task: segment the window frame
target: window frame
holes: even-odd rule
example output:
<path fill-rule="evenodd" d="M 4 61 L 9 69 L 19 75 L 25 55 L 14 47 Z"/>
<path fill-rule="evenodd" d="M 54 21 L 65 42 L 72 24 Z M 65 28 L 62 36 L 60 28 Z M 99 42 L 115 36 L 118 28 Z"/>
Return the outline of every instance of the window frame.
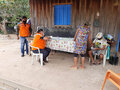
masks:
<path fill-rule="evenodd" d="M 55 25 L 54 18 L 55 20 L 54 15 L 54 6 L 57 5 L 71 5 L 71 21 L 72 19 L 72 3 L 54 3 L 53 6 L 53 16 L 52 14 L 53 18 L 53 27 L 63 27 L 67 28 L 68 27 L 72 27 L 72 23 L 72 21 L 70 22 L 71 24 L 69 25 Z"/>

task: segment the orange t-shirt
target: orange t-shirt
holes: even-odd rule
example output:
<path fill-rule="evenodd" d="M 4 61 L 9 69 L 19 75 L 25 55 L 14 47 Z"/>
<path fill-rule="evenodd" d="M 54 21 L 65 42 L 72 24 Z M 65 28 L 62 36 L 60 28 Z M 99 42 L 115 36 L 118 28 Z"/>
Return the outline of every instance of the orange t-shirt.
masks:
<path fill-rule="evenodd" d="M 37 47 L 40 49 L 44 49 L 45 47 L 45 40 L 44 40 L 40 38 L 44 36 L 40 33 L 37 33 L 34 38 L 33 41 L 33 42 L 32 46 Z M 36 50 L 38 49 L 32 48 L 32 50 Z"/>

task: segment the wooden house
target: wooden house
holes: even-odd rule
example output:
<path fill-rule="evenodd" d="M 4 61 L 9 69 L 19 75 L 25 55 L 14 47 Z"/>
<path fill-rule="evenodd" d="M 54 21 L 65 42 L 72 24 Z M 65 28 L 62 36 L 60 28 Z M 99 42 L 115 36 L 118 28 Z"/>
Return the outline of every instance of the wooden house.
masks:
<path fill-rule="evenodd" d="M 85 22 L 89 22 L 92 34 L 92 38 L 93 37 L 99 32 L 103 32 L 105 34 L 112 34 L 117 40 L 118 32 L 120 32 L 120 0 L 28 0 L 30 1 L 31 13 L 31 19 L 33 31 L 36 31 L 38 26 L 44 29 L 47 35 L 50 35 L 62 37 L 74 37 L 75 32 L 77 27 L 80 25 L 84 24 Z"/>

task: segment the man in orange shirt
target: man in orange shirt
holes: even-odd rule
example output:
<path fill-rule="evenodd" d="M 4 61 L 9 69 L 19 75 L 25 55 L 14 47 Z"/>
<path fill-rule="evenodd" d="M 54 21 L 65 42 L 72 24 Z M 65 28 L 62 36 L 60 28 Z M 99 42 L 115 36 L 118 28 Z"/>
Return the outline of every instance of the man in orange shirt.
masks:
<path fill-rule="evenodd" d="M 33 40 L 33 42 L 32 46 L 37 47 L 40 49 L 40 53 L 43 53 L 43 61 L 47 63 L 49 61 L 46 61 L 46 58 L 49 54 L 51 50 L 49 48 L 45 47 L 45 41 L 51 39 L 49 37 L 45 37 L 44 34 L 43 29 L 38 29 L 38 30 Z M 38 53 L 38 50 L 34 48 L 32 48 L 32 49 L 34 53 Z"/>
<path fill-rule="evenodd" d="M 31 35 L 32 31 L 32 30 L 29 24 L 25 23 L 27 22 L 27 17 L 25 16 L 23 16 L 20 24 L 18 24 L 17 31 L 17 38 L 18 40 L 20 35 L 21 45 L 21 55 L 22 53 L 21 57 L 24 57 L 24 46 L 26 43 L 26 52 L 28 55 L 28 42 L 26 38 L 27 37 L 29 37 Z"/>

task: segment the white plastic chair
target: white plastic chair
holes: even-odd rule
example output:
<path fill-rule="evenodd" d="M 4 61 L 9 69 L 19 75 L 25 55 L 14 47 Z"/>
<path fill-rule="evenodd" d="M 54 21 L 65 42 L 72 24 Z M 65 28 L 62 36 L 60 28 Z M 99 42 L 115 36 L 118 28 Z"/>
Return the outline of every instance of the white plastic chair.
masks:
<path fill-rule="evenodd" d="M 34 62 L 34 56 L 36 56 L 36 60 L 38 60 L 40 57 L 40 63 L 42 67 L 43 65 L 43 55 L 44 54 L 40 53 L 40 49 L 37 47 L 35 47 L 30 44 L 29 45 L 30 47 L 35 48 L 38 50 L 38 53 L 33 53 L 32 51 L 32 66 Z"/>
<path fill-rule="evenodd" d="M 107 55 L 108 48 L 106 48 L 105 51 L 105 53 L 103 57 L 103 67 L 105 67 Z M 95 53 L 94 58 L 94 60 L 96 60 L 96 56 L 99 54 Z M 91 60 L 89 56 L 89 58 L 89 63 Z"/>
<path fill-rule="evenodd" d="M 106 47 L 105 52 L 103 59 L 103 67 L 105 67 L 107 57 L 108 47 L 107 49 Z"/>

